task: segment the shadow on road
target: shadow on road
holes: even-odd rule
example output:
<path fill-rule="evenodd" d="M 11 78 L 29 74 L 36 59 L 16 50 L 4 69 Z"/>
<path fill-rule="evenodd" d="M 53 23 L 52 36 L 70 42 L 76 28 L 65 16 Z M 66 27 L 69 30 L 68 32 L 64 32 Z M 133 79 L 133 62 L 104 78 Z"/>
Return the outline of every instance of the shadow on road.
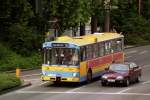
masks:
<path fill-rule="evenodd" d="M 99 80 L 99 78 L 95 78 L 89 83 L 85 81 L 86 82 L 77 83 L 79 82 L 74 83 L 76 82 L 66 82 L 54 83 L 50 83 L 44 86 L 47 87 L 60 87 L 71 88 L 75 88 L 80 87 L 86 85 L 92 84 L 92 83 L 100 81 Z"/>

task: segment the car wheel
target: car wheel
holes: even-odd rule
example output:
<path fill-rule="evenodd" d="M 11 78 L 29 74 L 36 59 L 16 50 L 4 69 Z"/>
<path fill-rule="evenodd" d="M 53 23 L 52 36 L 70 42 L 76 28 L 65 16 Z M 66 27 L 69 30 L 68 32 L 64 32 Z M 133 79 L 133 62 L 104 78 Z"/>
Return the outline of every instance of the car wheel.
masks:
<path fill-rule="evenodd" d="M 129 79 L 126 79 L 124 84 L 126 87 L 130 85 L 130 83 Z"/>
<path fill-rule="evenodd" d="M 106 86 L 106 83 L 105 82 L 101 82 L 102 87 L 103 86 Z"/>

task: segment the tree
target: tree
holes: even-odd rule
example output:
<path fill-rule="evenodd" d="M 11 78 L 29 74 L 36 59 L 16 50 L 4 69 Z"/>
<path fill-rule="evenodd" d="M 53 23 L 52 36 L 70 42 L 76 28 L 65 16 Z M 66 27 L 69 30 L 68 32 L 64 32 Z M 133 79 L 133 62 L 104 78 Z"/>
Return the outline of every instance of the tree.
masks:
<path fill-rule="evenodd" d="M 36 50 L 40 47 L 40 43 L 42 39 L 40 33 L 39 35 L 35 28 L 32 24 L 31 19 L 34 18 L 34 14 L 31 8 L 31 7 L 30 3 L 26 0 L 6 0 L 2 0 L 0 6 L 0 11 L 2 11 L 1 20 L 0 28 L 1 26 L 2 28 L 0 31 L 1 36 L 0 38 L 1 42 L 5 42 L 6 45 L 7 43 L 9 47 L 16 52 L 25 56 L 29 55 L 33 52 L 31 51 L 38 51 Z"/>
<path fill-rule="evenodd" d="M 150 4 L 150 0 L 142 0 L 141 3 L 141 14 L 144 18 L 149 19 L 150 19 L 150 8 L 149 10 Z"/>
<path fill-rule="evenodd" d="M 111 17 L 111 26 L 113 27 L 118 31 L 116 32 L 121 32 L 122 28 L 122 24 L 123 26 L 128 20 L 128 19 L 133 17 L 133 18 L 138 16 L 137 12 L 137 8 L 136 4 L 137 4 L 135 0 L 123 0 L 125 1 L 118 0 L 118 4 L 117 5 L 118 9 L 116 9 L 112 10 Z"/>
<path fill-rule="evenodd" d="M 102 0 L 92 0 L 91 5 L 91 11 L 92 9 L 91 18 L 91 33 L 97 32 L 98 16 L 99 17 L 98 15 L 102 14 L 101 13 L 102 10 L 103 12 L 103 5 L 104 1 Z"/>
<path fill-rule="evenodd" d="M 65 29 L 68 29 L 72 27 L 78 27 L 81 22 L 83 24 L 88 21 L 89 17 L 89 13 L 87 12 L 86 11 L 90 8 L 87 8 L 89 4 L 89 2 L 85 2 L 88 0 L 51 0 L 50 5 L 48 9 L 50 12 L 51 19 L 57 19 L 58 23 L 56 23 L 60 26 L 61 30 L 59 33 L 59 37 Z"/>

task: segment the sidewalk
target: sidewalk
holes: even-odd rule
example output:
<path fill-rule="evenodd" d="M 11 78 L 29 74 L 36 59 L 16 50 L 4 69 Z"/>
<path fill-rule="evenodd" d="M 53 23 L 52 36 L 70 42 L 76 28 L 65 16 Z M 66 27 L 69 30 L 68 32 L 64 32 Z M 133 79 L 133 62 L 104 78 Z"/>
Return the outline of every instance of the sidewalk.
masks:
<path fill-rule="evenodd" d="M 131 48 L 136 46 L 133 45 L 125 45 L 124 48 L 126 49 Z"/>

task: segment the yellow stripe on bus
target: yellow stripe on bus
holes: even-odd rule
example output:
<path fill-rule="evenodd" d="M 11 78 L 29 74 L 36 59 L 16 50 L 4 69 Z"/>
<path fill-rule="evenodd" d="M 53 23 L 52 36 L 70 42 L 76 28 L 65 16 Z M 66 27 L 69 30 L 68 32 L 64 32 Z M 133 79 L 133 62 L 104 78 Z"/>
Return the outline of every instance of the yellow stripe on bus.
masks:
<path fill-rule="evenodd" d="M 56 67 L 52 66 L 43 66 L 42 69 L 44 71 L 55 71 L 68 72 L 79 72 L 79 68 L 70 68 L 61 66 L 60 68 L 60 66 Z M 71 67 L 70 65 L 69 67 Z"/>

